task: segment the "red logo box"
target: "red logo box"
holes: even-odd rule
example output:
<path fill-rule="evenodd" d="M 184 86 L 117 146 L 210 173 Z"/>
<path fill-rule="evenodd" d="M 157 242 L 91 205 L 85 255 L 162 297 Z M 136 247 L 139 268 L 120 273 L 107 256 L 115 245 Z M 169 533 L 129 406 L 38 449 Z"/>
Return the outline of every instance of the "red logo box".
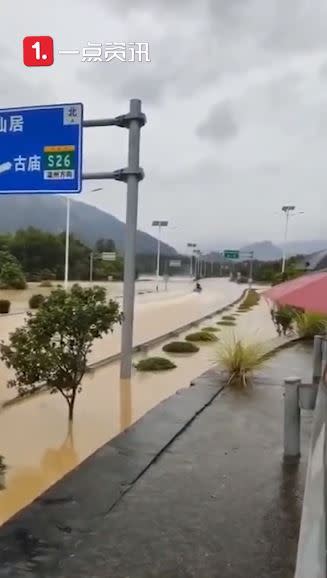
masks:
<path fill-rule="evenodd" d="M 37 66 L 51 66 L 54 61 L 54 44 L 52 36 L 28 36 L 23 39 L 23 61 L 25 65 L 30 67 Z"/>

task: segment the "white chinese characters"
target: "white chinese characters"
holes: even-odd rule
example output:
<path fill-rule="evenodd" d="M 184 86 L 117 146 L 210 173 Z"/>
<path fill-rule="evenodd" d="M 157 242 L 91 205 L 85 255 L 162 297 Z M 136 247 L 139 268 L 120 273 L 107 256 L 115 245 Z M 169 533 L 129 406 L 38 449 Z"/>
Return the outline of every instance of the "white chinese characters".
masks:
<path fill-rule="evenodd" d="M 147 42 L 109 42 L 103 43 L 91 42 L 87 42 L 87 46 L 82 49 L 82 62 L 111 62 L 115 60 L 122 62 L 150 62 L 149 43 Z M 80 50 L 59 50 L 59 54 L 79 54 Z"/>
<path fill-rule="evenodd" d="M 0 132 L 6 133 L 9 132 L 23 132 L 24 122 L 23 116 L 21 115 L 10 115 L 12 116 L 6 117 L 0 116 Z"/>
<path fill-rule="evenodd" d="M 60 179 L 61 180 L 70 180 L 75 178 L 75 170 L 69 169 L 71 170 L 47 170 L 43 172 L 44 178 L 46 180 Z"/>
<path fill-rule="evenodd" d="M 15 172 L 23 171 L 24 172 L 29 172 L 40 171 L 41 169 L 41 157 L 37 155 L 33 155 L 28 157 L 24 157 L 20 155 L 14 159 L 14 168 Z"/>

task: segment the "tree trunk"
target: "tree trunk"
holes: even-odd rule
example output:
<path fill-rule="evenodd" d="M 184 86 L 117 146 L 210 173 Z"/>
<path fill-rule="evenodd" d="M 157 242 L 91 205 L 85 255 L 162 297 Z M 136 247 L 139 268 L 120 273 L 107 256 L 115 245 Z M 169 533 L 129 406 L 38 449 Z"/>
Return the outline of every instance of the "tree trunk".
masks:
<path fill-rule="evenodd" d="M 69 414 L 69 422 L 72 422 L 73 420 L 74 404 L 74 398 L 69 401 L 68 400 Z"/>
<path fill-rule="evenodd" d="M 76 395 L 76 390 L 74 390 L 71 398 L 67 400 L 69 408 L 69 422 L 72 422 L 73 420 L 74 407 L 75 403 Z"/>

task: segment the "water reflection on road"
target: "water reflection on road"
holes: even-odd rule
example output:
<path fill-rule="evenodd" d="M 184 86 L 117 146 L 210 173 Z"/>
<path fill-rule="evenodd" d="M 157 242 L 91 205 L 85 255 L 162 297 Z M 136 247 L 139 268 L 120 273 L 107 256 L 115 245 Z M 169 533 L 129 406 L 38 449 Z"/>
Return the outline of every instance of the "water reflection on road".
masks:
<path fill-rule="evenodd" d="M 61 396 L 44 394 L 4 410 L 0 411 L 0 454 L 4 455 L 8 469 L 6 473 L 6 489 L 0 493 L 0 523 L 5 520 L 32 500 L 103 444 L 141 417 L 147 411 L 180 388 L 188 387 L 192 379 L 207 369 L 214 360 L 214 345 L 206 344 L 194 355 L 177 359 L 177 369 L 169 373 L 141 374 L 134 371 L 131 381 L 120 381 L 119 376 L 119 362 L 106 366 L 86 375 L 82 393 L 78 396 L 72 435 L 67 436 L 67 408 Z M 207 313 L 237 298 L 244 289 L 225 280 L 207 282 L 203 295 L 177 295 L 160 301 L 160 297 L 148 304 L 140 304 L 136 309 L 136 334 L 138 339 L 156 336 Z M 115 347 L 119 350 L 119 338 L 115 335 L 100 343 L 94 353 L 99 357 L 114 352 Z M 162 355 L 161 346 L 151 350 L 151 355 Z M 3 374 L 0 388 L 4 388 Z"/>

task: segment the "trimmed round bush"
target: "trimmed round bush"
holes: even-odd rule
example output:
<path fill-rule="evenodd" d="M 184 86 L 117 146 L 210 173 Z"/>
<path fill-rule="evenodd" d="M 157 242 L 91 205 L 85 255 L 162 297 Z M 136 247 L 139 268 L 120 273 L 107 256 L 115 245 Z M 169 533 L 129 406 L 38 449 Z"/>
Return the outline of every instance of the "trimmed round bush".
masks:
<path fill-rule="evenodd" d="M 220 328 L 212 326 L 206 326 L 208 327 L 204 327 L 200 330 L 202 331 L 207 332 L 218 332 Z"/>
<path fill-rule="evenodd" d="M 56 274 L 52 271 L 48 269 L 45 269 L 41 271 L 39 275 L 40 281 L 55 281 L 56 279 Z"/>
<path fill-rule="evenodd" d="M 0 314 L 5 314 L 9 313 L 11 305 L 11 303 L 10 301 L 5 299 L 1 299 L 0 302 Z"/>
<path fill-rule="evenodd" d="M 173 369 L 177 367 L 173 362 L 166 358 L 156 357 L 148 358 L 141 360 L 136 366 L 137 371 L 163 371 Z"/>
<path fill-rule="evenodd" d="M 232 321 L 222 320 L 217 323 L 217 325 L 229 327 L 236 326 L 236 324 Z"/>
<path fill-rule="evenodd" d="M 176 342 L 171 342 L 163 346 L 163 351 L 171 353 L 194 353 L 199 351 L 199 347 L 198 347 L 193 343 L 186 341 L 174 341 Z"/>
<path fill-rule="evenodd" d="M 222 320 L 231 321 L 235 321 L 235 317 L 232 315 L 224 315 L 223 317 L 222 315 Z"/>
<path fill-rule="evenodd" d="M 211 332 L 200 331 L 193 333 L 189 334 L 184 338 L 188 341 L 193 342 L 213 342 L 218 340 L 216 336 Z"/>
<path fill-rule="evenodd" d="M 41 294 L 33 294 L 29 300 L 29 307 L 32 309 L 37 309 L 42 305 L 45 300 L 45 297 Z"/>

